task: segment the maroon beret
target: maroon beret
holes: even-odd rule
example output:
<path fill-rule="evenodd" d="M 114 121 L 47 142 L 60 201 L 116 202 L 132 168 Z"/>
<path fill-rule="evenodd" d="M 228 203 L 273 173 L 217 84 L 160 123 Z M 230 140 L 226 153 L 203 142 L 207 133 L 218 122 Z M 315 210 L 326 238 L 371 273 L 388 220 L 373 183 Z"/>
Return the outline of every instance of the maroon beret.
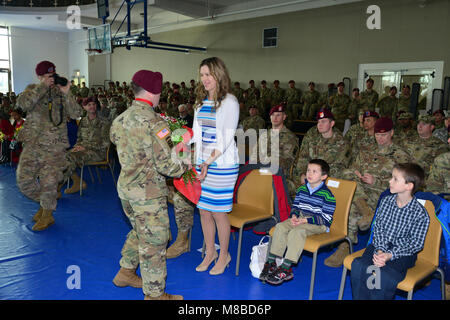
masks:
<path fill-rule="evenodd" d="M 55 65 L 52 62 L 48 61 L 41 61 L 41 62 L 37 64 L 35 71 L 38 76 L 41 76 L 48 73 L 52 73 L 56 71 Z"/>
<path fill-rule="evenodd" d="M 158 72 L 154 72 L 147 70 L 139 70 L 141 71 L 136 72 L 132 78 L 132 81 L 137 85 L 147 91 L 153 94 L 160 94 L 162 90 L 162 86 L 163 80 L 162 74 Z"/>
<path fill-rule="evenodd" d="M 343 82 L 339 82 L 337 85 L 337 87 L 342 86 L 346 87 L 345 86 L 345 83 Z"/>
<path fill-rule="evenodd" d="M 328 86 L 328 88 L 334 88 L 335 86 L 335 84 L 333 83 L 329 83 Z"/>
<path fill-rule="evenodd" d="M 363 119 L 364 119 L 368 117 L 374 117 L 378 119 L 379 118 L 379 114 L 377 112 L 368 110 L 369 111 L 365 111 L 363 115 Z"/>
<path fill-rule="evenodd" d="M 321 108 L 318 112 L 316 118 L 316 120 L 325 119 L 323 118 L 328 118 L 334 120 L 334 116 L 330 110 L 325 108 Z"/>
<path fill-rule="evenodd" d="M 95 102 L 94 96 L 93 98 L 92 96 L 90 97 L 84 98 L 82 101 L 82 105 L 85 106 L 89 103 L 91 102 Z"/>
<path fill-rule="evenodd" d="M 270 116 L 275 112 L 285 112 L 285 104 L 281 103 L 283 104 L 280 104 L 276 106 L 272 107 L 269 113 L 269 117 Z"/>
<path fill-rule="evenodd" d="M 384 117 L 382 117 L 377 120 L 374 127 L 374 132 L 377 133 L 382 133 L 389 132 L 393 127 L 393 122 L 390 118 Z"/>

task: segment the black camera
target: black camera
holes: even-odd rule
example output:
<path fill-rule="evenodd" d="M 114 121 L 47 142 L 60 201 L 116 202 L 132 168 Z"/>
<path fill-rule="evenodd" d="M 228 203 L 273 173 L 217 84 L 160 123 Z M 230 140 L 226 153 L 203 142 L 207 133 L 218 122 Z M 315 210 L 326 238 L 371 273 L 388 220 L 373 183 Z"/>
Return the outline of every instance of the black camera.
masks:
<path fill-rule="evenodd" d="M 62 77 L 55 73 L 52 75 L 54 79 L 54 84 L 56 85 L 60 85 L 64 87 L 67 85 L 68 81 L 66 78 Z"/>

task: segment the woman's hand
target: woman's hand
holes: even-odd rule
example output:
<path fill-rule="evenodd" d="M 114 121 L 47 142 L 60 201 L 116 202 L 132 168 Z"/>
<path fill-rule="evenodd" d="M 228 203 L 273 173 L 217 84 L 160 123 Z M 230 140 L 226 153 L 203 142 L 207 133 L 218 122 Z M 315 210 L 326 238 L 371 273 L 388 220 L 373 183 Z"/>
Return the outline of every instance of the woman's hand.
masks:
<path fill-rule="evenodd" d="M 208 166 L 208 164 L 204 162 L 205 163 L 200 164 L 199 166 L 201 170 L 201 172 L 198 176 L 198 179 L 201 181 L 203 181 L 205 178 L 207 174 Z"/>

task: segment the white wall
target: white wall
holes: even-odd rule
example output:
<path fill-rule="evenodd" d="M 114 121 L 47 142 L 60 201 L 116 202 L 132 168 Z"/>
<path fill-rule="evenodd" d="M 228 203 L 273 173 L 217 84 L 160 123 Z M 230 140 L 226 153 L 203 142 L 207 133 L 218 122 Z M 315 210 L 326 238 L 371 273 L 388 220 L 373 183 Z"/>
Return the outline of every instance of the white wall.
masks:
<path fill-rule="evenodd" d="M 68 34 L 68 80 L 74 75 L 74 70 L 80 70 L 80 76 L 84 76 L 87 88 L 90 83 L 89 78 L 89 69 L 88 56 L 85 50 L 88 47 L 87 34 L 85 30 L 76 30 L 78 31 L 73 31 Z"/>
<path fill-rule="evenodd" d="M 22 92 L 28 84 L 34 83 L 38 82 L 34 67 L 41 61 L 48 60 L 55 64 L 57 73 L 70 79 L 68 57 L 68 33 L 45 31 L 14 27 L 11 27 L 11 43 L 13 79 L 13 88 L 16 93 Z"/>

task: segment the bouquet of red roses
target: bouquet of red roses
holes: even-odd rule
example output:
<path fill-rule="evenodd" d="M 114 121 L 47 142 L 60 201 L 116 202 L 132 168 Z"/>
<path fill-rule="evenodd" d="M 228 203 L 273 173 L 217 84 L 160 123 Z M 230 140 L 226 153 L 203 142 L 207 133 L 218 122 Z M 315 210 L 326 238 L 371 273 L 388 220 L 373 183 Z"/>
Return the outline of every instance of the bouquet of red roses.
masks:
<path fill-rule="evenodd" d="M 187 150 L 186 145 L 193 136 L 193 133 L 192 129 L 186 126 L 186 121 L 174 118 L 162 113 L 158 115 L 167 122 L 171 133 L 171 139 L 175 147 L 175 149 L 179 158 L 184 159 L 191 156 L 190 152 L 186 152 Z M 176 189 L 192 202 L 196 204 L 200 198 L 201 190 L 201 184 L 197 177 L 197 172 L 193 169 L 189 169 L 179 178 L 174 178 L 173 183 Z"/>

